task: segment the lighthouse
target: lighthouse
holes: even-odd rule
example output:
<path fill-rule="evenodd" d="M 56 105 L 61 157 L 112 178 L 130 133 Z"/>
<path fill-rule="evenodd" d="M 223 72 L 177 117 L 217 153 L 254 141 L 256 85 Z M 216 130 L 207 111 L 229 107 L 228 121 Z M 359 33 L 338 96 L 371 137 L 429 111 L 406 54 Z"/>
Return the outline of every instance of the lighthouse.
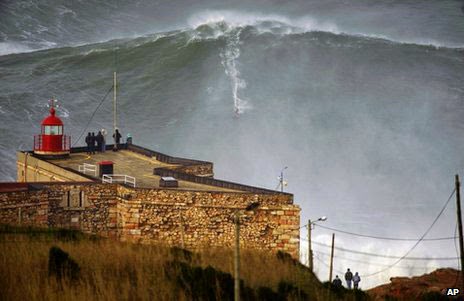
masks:
<path fill-rule="evenodd" d="M 69 156 L 70 150 L 70 137 L 63 134 L 64 132 L 63 123 L 59 117 L 55 116 L 56 112 L 55 108 L 56 104 L 56 100 L 52 99 L 50 102 L 50 115 L 43 120 L 41 124 L 41 134 L 34 136 L 34 154 L 41 156 L 44 156 L 48 158 L 59 158 Z"/>

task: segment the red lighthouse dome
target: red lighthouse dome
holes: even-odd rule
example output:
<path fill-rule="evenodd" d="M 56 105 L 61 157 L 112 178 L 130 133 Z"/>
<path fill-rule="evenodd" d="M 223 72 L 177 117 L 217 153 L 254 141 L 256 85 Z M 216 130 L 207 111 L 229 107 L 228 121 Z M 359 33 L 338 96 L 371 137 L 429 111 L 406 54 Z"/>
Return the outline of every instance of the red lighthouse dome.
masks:
<path fill-rule="evenodd" d="M 69 155 L 70 151 L 70 137 L 63 134 L 63 123 L 60 118 L 56 117 L 55 114 L 56 112 L 54 106 L 56 100 L 51 100 L 50 115 L 43 120 L 41 126 L 41 134 L 34 136 L 34 153 L 38 155 L 44 155 L 48 157 L 60 157 Z"/>

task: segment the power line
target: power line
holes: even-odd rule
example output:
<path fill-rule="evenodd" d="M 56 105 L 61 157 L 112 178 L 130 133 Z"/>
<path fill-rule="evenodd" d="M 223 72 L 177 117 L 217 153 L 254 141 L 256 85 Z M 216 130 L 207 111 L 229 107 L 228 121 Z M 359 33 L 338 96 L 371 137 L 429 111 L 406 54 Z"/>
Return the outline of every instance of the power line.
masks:
<path fill-rule="evenodd" d="M 425 232 L 409 250 L 402 256 L 395 256 L 383 255 L 365 252 L 337 247 L 335 247 L 336 249 L 347 252 L 364 255 L 376 257 L 386 258 L 397 259 L 394 263 L 389 265 L 385 269 L 363 276 L 366 277 L 373 276 L 380 273 L 385 271 L 393 267 L 401 261 L 404 260 L 456 260 L 458 257 L 437 257 L 433 258 L 427 257 L 407 257 L 424 238 L 429 232 L 433 227 L 440 217 L 446 208 L 455 192 L 457 191 L 454 188 L 445 204 L 432 223 Z M 311 242 L 315 244 L 323 246 L 330 247 L 329 245 L 314 241 Z M 304 238 L 300 237 L 301 240 L 305 240 Z"/>
<path fill-rule="evenodd" d="M 316 253 L 314 257 L 325 266 L 330 269 L 330 266 L 321 259 L 319 257 Z M 344 272 L 337 269 L 335 269 L 335 273 L 336 272 L 339 274 L 343 275 L 344 273 Z"/>
<path fill-rule="evenodd" d="M 338 229 L 326 226 L 320 225 L 322 224 L 317 224 L 319 227 L 337 232 L 355 236 L 370 238 L 377 239 L 395 241 L 416 241 L 420 238 L 400 238 L 386 237 L 370 235 L 356 233 Z M 448 237 L 430 238 L 426 239 L 426 238 L 422 239 L 422 241 L 435 241 L 448 240 L 452 240 L 458 238 L 455 236 L 453 237 Z"/>
<path fill-rule="evenodd" d="M 401 261 L 406 258 L 409 253 L 413 251 L 429 232 L 433 227 L 440 217 L 446 208 L 456 191 L 456 188 L 453 190 L 445 204 L 432 223 L 421 237 L 404 255 L 389 266 L 383 269 L 373 273 L 364 276 L 364 277 L 368 277 L 376 275 L 385 271 L 393 267 Z"/>
<path fill-rule="evenodd" d="M 333 257 L 337 258 L 350 261 L 351 262 L 355 262 L 367 265 L 377 266 L 381 267 L 385 267 L 389 265 L 387 264 L 382 264 L 375 262 L 371 262 L 345 257 L 336 255 Z M 398 268 L 409 269 L 422 269 L 420 270 L 427 269 L 435 269 L 440 267 L 434 267 L 420 266 L 422 267 L 414 266 L 397 266 Z M 318 250 L 313 250 L 313 252 L 323 255 L 327 256 L 331 256 L 331 255 L 325 252 L 317 251 Z"/>
<path fill-rule="evenodd" d="M 113 89 L 113 86 L 111 86 L 111 87 L 107 92 L 100 102 L 99 104 L 94 111 L 87 123 L 85 127 L 78 138 L 79 139 L 76 139 L 72 145 L 73 146 L 79 141 L 87 129 L 92 120 L 96 113 L 103 103 L 109 94 Z"/>
<path fill-rule="evenodd" d="M 335 249 L 346 252 L 369 256 L 384 258 L 396 259 L 417 260 L 455 260 L 458 258 L 456 257 L 407 257 L 403 256 L 383 255 L 359 251 L 340 247 L 334 247 Z M 331 247 L 330 245 L 315 241 L 312 241 L 312 243 L 318 245 L 327 247 Z M 299 239 L 307 241 L 306 239 L 302 238 Z"/>

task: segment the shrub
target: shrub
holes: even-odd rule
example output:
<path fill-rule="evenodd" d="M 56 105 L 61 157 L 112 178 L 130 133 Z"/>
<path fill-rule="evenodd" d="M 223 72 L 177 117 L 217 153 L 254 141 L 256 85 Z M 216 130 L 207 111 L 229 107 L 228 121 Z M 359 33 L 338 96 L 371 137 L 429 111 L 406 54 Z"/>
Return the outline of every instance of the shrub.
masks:
<path fill-rule="evenodd" d="M 68 256 L 70 255 L 59 248 L 55 246 L 51 247 L 49 252 L 48 271 L 49 277 L 56 277 L 57 280 L 60 281 L 63 279 L 67 280 L 76 281 L 79 279 L 80 271 L 80 267 L 73 259 Z"/>

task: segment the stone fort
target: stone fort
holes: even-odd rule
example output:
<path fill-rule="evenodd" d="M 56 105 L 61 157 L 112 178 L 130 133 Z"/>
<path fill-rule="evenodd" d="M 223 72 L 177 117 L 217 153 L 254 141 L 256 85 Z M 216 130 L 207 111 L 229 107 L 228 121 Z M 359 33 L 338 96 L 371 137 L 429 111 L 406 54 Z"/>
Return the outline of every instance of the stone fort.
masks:
<path fill-rule="evenodd" d="M 207 247 L 232 247 L 234 243 L 234 216 L 240 215 L 240 243 L 242 248 L 287 252 L 298 260 L 299 253 L 300 207 L 294 204 L 292 194 L 235 183 L 214 178 L 213 163 L 170 156 L 128 142 L 104 146 L 94 154 L 88 154 L 86 147 L 70 147 L 70 137 L 64 135 L 63 124 L 52 107 L 49 116 L 43 120 L 41 134 L 34 137 L 34 150 L 17 152 L 17 182 L 0 183 L 0 223 L 7 224 L 70 228 L 119 240 L 143 243 L 160 243 L 192 249 L 199 249 Z M 253 203 L 254 210 L 245 210 Z"/>

